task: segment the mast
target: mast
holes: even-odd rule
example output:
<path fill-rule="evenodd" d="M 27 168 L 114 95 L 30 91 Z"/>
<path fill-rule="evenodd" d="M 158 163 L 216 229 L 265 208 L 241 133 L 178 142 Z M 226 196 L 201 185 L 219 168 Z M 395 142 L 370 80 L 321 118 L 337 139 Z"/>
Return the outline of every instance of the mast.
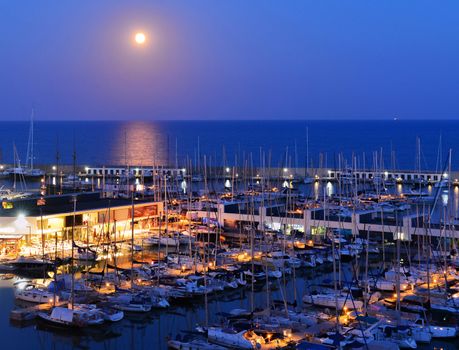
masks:
<path fill-rule="evenodd" d="M 175 141 L 175 166 L 177 170 L 179 166 L 178 165 L 178 140 L 176 136 Z"/>
<path fill-rule="evenodd" d="M 76 210 L 77 198 L 75 194 L 72 198 L 73 204 L 73 210 L 72 231 L 72 238 L 71 259 L 71 299 L 70 297 L 71 303 L 71 307 L 73 311 L 74 308 L 74 287 L 75 283 L 74 272 L 75 274 L 74 267 L 74 244 L 75 246 L 74 240 L 75 228 Z"/>
<path fill-rule="evenodd" d="M 125 163 L 126 171 L 125 169 L 126 183 L 126 193 L 129 194 L 130 192 L 130 170 L 128 165 L 127 154 L 127 133 L 125 129 L 124 140 L 124 148 L 125 156 L 124 154 L 125 159 Z"/>
<path fill-rule="evenodd" d="M 198 136 L 197 145 L 197 165 L 196 163 L 197 169 L 197 174 L 199 174 L 201 170 L 200 167 L 200 157 L 201 159 L 200 150 L 200 136 Z"/>
<path fill-rule="evenodd" d="M 34 129 L 33 120 L 34 114 L 34 110 L 32 109 L 30 129 L 31 139 L 30 150 L 31 148 L 30 161 L 30 169 L 32 170 L 34 166 Z"/>
<path fill-rule="evenodd" d="M 335 298 L 335 309 L 336 315 L 335 313 L 336 321 L 336 333 L 340 332 L 339 331 L 339 317 L 338 296 L 339 295 L 336 274 L 336 262 L 335 255 L 336 257 L 335 240 L 334 233 L 332 232 L 331 240 L 332 242 L 332 249 L 333 271 L 333 282 Z M 326 214 L 326 198 L 325 187 L 324 189 L 324 203 L 323 201 L 324 209 L 324 217 Z M 327 217 L 327 233 L 329 229 L 328 222 L 328 215 Z M 338 257 L 340 260 L 340 255 L 338 252 Z"/>
<path fill-rule="evenodd" d="M 26 168 L 28 165 L 32 171 L 33 167 L 33 163 L 34 155 L 33 157 L 34 149 L 34 141 L 33 143 L 34 135 L 33 121 L 34 117 L 34 110 L 32 107 L 32 110 L 30 118 L 29 135 L 28 142 L 26 160 Z"/>
<path fill-rule="evenodd" d="M 13 192 L 16 192 L 17 185 L 16 180 L 16 171 L 14 169 L 16 168 L 17 152 L 16 147 L 14 142 L 13 145 Z"/>
<path fill-rule="evenodd" d="M 73 192 L 77 191 L 76 190 L 76 147 L 75 140 L 75 136 L 74 134 L 73 151 L 72 157 L 73 163 Z"/>
<path fill-rule="evenodd" d="M 307 126 L 306 131 L 306 164 L 305 177 L 308 177 L 309 175 L 309 129 Z"/>
<path fill-rule="evenodd" d="M 166 251 L 165 253 L 167 258 L 168 252 L 168 244 L 169 240 L 168 229 L 168 211 L 167 192 L 167 176 L 165 173 L 164 178 L 164 193 L 165 213 L 165 225 L 166 245 Z"/>
<path fill-rule="evenodd" d="M 206 207 L 207 229 L 207 248 L 209 248 L 210 232 L 210 209 L 209 194 L 208 185 L 206 155 L 204 155 L 204 181 L 205 191 L 207 199 Z M 204 277 L 205 299 L 205 322 L 206 328 L 208 325 L 208 296 L 207 279 L 207 275 L 209 264 L 209 258 L 208 254 L 204 248 L 204 265 L 203 263 L 204 269 Z"/>
<path fill-rule="evenodd" d="M 131 290 L 133 290 L 133 285 L 134 281 L 133 270 L 134 250 L 134 213 L 135 215 L 134 206 L 134 192 L 132 192 L 131 195 Z"/>
<path fill-rule="evenodd" d="M 59 152 L 59 137 L 57 134 L 56 139 L 56 174 L 55 181 L 54 194 L 56 195 L 58 191 L 58 185 L 59 187 L 59 191 L 62 192 L 62 182 L 60 181 L 59 172 L 60 153 Z"/>
<path fill-rule="evenodd" d="M 401 231 L 402 227 L 400 223 L 398 223 L 398 213 L 396 217 L 397 222 L 396 226 L 398 231 L 396 234 L 396 239 L 397 237 L 396 244 L 396 306 L 397 322 L 400 323 L 400 316 L 401 318 L 400 309 L 401 308 L 400 301 L 400 242 L 402 233 Z"/>

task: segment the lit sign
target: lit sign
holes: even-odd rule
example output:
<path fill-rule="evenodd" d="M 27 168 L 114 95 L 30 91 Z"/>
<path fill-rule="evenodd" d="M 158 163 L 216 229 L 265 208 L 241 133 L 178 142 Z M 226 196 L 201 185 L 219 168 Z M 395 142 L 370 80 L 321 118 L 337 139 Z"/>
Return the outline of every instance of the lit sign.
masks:
<path fill-rule="evenodd" d="M 2 208 L 5 209 L 13 209 L 14 207 L 13 203 L 12 202 L 8 202 L 4 201 L 2 203 Z"/>

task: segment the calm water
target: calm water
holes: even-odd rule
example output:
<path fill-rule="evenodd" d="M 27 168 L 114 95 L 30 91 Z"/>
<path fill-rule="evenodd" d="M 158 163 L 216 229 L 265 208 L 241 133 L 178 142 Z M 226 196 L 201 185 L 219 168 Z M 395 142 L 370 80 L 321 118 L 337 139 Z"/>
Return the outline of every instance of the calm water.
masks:
<path fill-rule="evenodd" d="M 365 152 L 365 166 L 373 167 L 373 153 L 382 151 L 385 167 L 392 168 L 394 158 L 396 168 L 414 168 L 417 163 L 416 138 L 421 138 L 421 169 L 435 169 L 440 159 L 438 155 L 440 136 L 442 145 L 441 160 L 445 162 L 449 148 L 453 148 L 453 168 L 458 169 L 459 156 L 455 151 L 459 150 L 459 121 L 169 121 L 123 121 L 57 122 L 35 122 L 35 163 L 52 164 L 56 162 L 56 150 L 59 149 L 62 164 L 71 164 L 74 144 L 79 165 L 100 165 L 129 164 L 135 165 L 177 163 L 182 166 L 188 161 L 196 162 L 206 154 L 211 165 L 223 165 L 224 154 L 229 164 L 234 164 L 237 156 L 239 166 L 251 153 L 254 164 L 258 163 L 260 148 L 271 156 L 271 166 L 305 167 L 306 157 L 306 133 L 308 128 L 310 165 L 319 166 L 319 153 L 323 154 L 322 165 L 326 167 L 338 166 L 338 154 L 342 153 L 349 164 L 354 153 L 357 158 L 358 164 L 363 167 Z M 13 144 L 16 144 L 20 160 L 25 162 L 29 127 L 29 122 L 0 122 L 0 145 L 3 162 L 11 163 L 13 159 Z M 391 150 L 396 154 L 391 158 Z"/>
<path fill-rule="evenodd" d="M 50 330 L 33 321 L 26 325 L 16 325 L 9 322 L 9 312 L 14 306 L 14 298 L 12 286 L 13 281 L 0 281 L 0 299 L 2 303 L 0 310 L 0 334 L 2 341 L 2 348 L 22 350 L 37 349 L 53 349 L 57 350 L 72 349 L 130 350 L 137 349 L 166 349 L 167 337 L 175 338 L 179 333 L 181 337 L 197 337 L 192 333 L 198 323 L 203 325 L 205 321 L 205 310 L 203 300 L 191 302 L 185 305 L 172 307 L 165 311 L 155 311 L 145 316 L 135 316 L 135 318 L 126 318 L 118 323 L 93 329 L 82 333 Z M 281 289 L 282 279 L 271 284 L 270 295 L 271 300 L 281 300 L 284 294 L 289 302 L 293 302 L 295 298 L 295 287 L 299 301 L 307 289 L 307 285 L 313 287 L 317 279 L 318 272 L 322 271 L 320 279 L 333 278 L 329 267 L 322 266 L 302 273 L 297 272 L 296 284 L 291 277 L 287 280 L 286 287 Z M 218 314 L 236 308 L 250 309 L 250 287 L 209 297 L 208 312 L 210 324 L 218 324 L 222 321 Z M 453 341 L 436 341 L 428 345 L 419 346 L 420 349 L 440 349 L 451 350 L 459 348 L 459 340 Z M 264 308 L 266 304 L 266 290 L 263 285 L 260 290 L 256 291 L 254 298 L 255 306 Z"/>
<path fill-rule="evenodd" d="M 193 331 L 198 323 L 203 325 L 205 321 L 205 311 L 203 299 L 179 306 L 174 306 L 166 311 L 155 311 L 145 316 L 135 316 L 135 318 L 128 318 L 118 323 L 109 326 L 91 330 L 83 334 L 79 333 L 59 332 L 48 330 L 35 321 L 21 326 L 9 323 L 9 312 L 14 306 L 14 298 L 12 286 L 13 280 L 0 281 L 0 299 L 3 305 L 0 309 L 0 334 L 4 349 L 114 349 L 166 349 L 167 336 L 174 338 L 180 333 L 182 337 L 187 335 L 186 331 Z M 228 312 L 234 308 L 250 308 L 250 293 L 250 289 L 240 289 L 210 297 L 208 306 L 209 322 L 216 323 L 220 322 L 219 312 Z M 255 307 L 266 307 L 265 289 L 255 293 Z M 296 283 L 299 299 L 304 294 L 305 280 L 300 277 Z M 273 287 L 278 290 L 271 291 L 271 298 L 280 300 L 282 295 L 279 289 L 279 283 L 275 283 Z M 289 281 L 286 288 L 288 299 L 294 300 L 293 282 Z"/>

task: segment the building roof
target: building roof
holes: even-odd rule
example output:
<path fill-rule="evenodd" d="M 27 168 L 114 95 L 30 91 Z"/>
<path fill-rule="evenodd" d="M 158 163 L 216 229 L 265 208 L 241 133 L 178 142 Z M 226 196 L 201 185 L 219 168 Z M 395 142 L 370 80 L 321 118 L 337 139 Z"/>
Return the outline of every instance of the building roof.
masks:
<path fill-rule="evenodd" d="M 100 209 L 122 207 L 131 205 L 131 199 L 102 198 L 100 192 L 91 192 L 87 193 L 76 193 L 38 197 L 30 197 L 5 201 L 4 199 L 0 208 L 0 217 L 15 217 L 21 214 L 28 217 L 54 215 L 59 214 L 72 213 L 74 209 L 74 198 L 76 198 L 76 212 L 95 210 Z M 135 200 L 134 204 L 154 204 L 151 199 L 140 200 Z M 5 203 L 12 204 L 12 208 L 7 209 L 11 205 L 4 205 Z M 44 203 L 43 206 L 39 204 Z"/>

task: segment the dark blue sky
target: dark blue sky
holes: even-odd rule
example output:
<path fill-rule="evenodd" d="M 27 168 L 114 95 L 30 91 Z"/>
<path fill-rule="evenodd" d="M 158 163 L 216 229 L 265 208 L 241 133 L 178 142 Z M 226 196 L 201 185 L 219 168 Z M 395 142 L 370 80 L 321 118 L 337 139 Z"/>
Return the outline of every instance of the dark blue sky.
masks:
<path fill-rule="evenodd" d="M 0 0 L 0 119 L 27 119 L 33 105 L 38 119 L 274 119 L 369 118 L 390 119 L 397 115 L 400 119 L 419 118 L 458 118 L 459 112 L 459 1 L 323 1 L 215 0 L 151 1 L 118 1 L 108 0 L 86 1 L 14 1 Z M 133 35 L 138 30 L 147 34 L 147 44 L 142 47 L 133 45 Z"/>

